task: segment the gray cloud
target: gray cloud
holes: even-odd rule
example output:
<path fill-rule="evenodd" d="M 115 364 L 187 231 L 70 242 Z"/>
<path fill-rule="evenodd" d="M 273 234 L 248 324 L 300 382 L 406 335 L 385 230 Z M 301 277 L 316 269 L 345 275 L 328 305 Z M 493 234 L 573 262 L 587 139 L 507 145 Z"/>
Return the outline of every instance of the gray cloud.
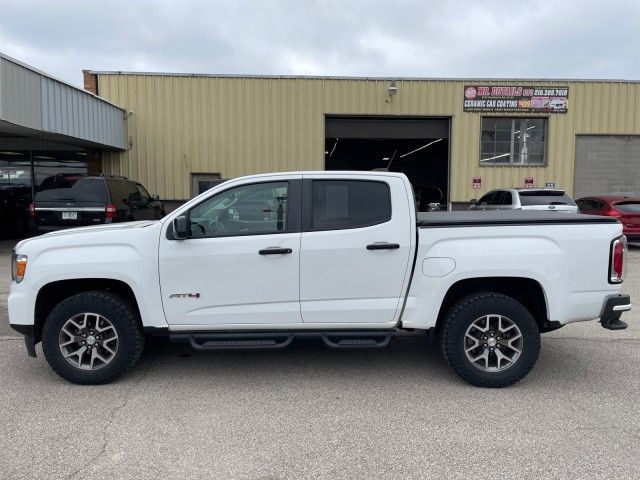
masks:
<path fill-rule="evenodd" d="M 640 43 L 640 2 L 635 1 L 472 1 L 372 1 L 299 0 L 245 1 L 159 1 L 113 0 L 108 2 L 70 1 L 0 0 L 0 51 L 73 83 L 81 84 L 81 69 L 163 71 L 206 73 L 294 74 L 444 77 L 640 78 L 638 47 Z"/>

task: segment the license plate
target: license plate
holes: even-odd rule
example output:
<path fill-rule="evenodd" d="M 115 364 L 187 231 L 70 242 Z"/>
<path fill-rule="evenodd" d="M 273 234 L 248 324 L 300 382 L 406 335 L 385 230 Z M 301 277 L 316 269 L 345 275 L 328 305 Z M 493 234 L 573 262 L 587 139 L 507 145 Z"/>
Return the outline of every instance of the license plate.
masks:
<path fill-rule="evenodd" d="M 62 212 L 62 219 L 65 220 L 77 220 L 78 216 L 78 213 L 76 212 Z"/>

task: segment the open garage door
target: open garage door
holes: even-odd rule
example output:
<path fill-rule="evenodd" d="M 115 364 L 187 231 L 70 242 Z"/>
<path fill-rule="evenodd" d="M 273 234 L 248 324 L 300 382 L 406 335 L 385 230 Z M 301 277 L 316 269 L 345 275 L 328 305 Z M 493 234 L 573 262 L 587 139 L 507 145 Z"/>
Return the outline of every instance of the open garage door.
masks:
<path fill-rule="evenodd" d="M 593 195 L 640 195 L 640 135 L 578 135 L 576 142 L 576 153 L 574 177 L 574 198 Z"/>
<path fill-rule="evenodd" d="M 386 168 L 393 172 L 401 172 L 407 175 L 413 186 L 419 211 L 427 210 L 429 203 L 439 203 L 446 207 L 449 197 L 449 118 L 383 117 L 339 117 L 327 116 L 325 128 L 325 170 L 357 170 L 370 171 L 375 169 Z"/>

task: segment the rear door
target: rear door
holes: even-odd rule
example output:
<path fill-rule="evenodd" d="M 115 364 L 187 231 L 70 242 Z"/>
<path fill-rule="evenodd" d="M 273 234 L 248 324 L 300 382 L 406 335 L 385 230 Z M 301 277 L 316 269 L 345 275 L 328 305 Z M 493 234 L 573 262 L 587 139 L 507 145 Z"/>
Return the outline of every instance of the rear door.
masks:
<path fill-rule="evenodd" d="M 300 296 L 302 319 L 304 323 L 319 324 L 367 324 L 388 326 L 397 322 L 404 288 L 408 279 L 415 226 L 411 216 L 410 193 L 400 177 L 381 176 L 373 181 L 370 175 L 350 178 L 335 176 L 305 177 L 303 189 L 303 228 L 300 259 Z"/>

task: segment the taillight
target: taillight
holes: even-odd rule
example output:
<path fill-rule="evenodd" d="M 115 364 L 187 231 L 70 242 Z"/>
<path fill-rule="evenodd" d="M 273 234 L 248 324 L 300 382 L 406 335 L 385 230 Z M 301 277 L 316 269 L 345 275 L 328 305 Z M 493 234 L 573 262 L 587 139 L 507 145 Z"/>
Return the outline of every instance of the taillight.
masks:
<path fill-rule="evenodd" d="M 108 204 L 105 208 L 105 215 L 107 219 L 111 219 L 115 218 L 117 213 L 116 206 L 112 204 Z"/>
<path fill-rule="evenodd" d="M 36 218 L 35 217 L 35 205 L 32 203 L 30 203 L 29 206 L 29 217 L 32 219 Z"/>
<path fill-rule="evenodd" d="M 624 275 L 625 257 L 627 246 L 627 238 L 623 235 L 612 242 L 611 246 L 609 279 L 610 283 L 622 283 Z"/>
<path fill-rule="evenodd" d="M 622 217 L 622 213 L 614 209 L 610 209 L 605 212 L 605 215 L 613 217 L 618 219 Z"/>

